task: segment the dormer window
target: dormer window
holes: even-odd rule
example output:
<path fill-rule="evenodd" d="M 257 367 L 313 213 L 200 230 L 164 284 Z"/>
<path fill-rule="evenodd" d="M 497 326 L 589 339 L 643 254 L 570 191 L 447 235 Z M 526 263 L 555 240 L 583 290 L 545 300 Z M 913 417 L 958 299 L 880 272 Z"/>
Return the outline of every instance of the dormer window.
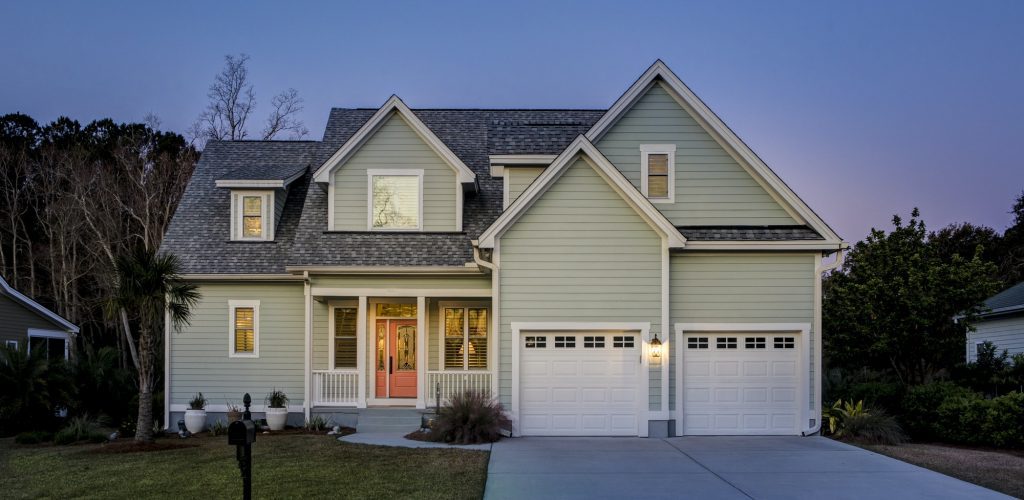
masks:
<path fill-rule="evenodd" d="M 274 191 L 259 191 L 239 190 L 232 192 L 232 240 L 243 241 L 273 241 Z"/>
<path fill-rule="evenodd" d="M 423 169 L 399 169 L 393 170 L 367 169 L 368 178 L 369 200 L 368 229 L 375 231 L 418 231 L 422 229 Z"/>
<path fill-rule="evenodd" d="M 641 159 L 641 191 L 648 199 L 655 203 L 674 203 L 675 176 L 674 157 L 676 148 L 675 144 L 640 145 Z"/>

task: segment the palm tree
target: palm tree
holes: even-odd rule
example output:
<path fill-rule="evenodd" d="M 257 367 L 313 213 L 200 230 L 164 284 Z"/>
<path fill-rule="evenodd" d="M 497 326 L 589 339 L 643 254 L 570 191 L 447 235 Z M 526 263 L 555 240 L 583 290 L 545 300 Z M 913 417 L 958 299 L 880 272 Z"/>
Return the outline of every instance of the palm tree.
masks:
<path fill-rule="evenodd" d="M 175 329 L 188 324 L 191 316 L 191 308 L 198 302 L 200 295 L 195 285 L 183 282 L 180 275 L 180 262 L 175 255 L 159 254 L 152 250 L 140 247 L 130 254 L 118 258 L 115 265 L 117 279 L 115 293 L 110 305 L 110 312 L 119 316 L 126 335 L 138 376 L 139 402 L 135 441 L 153 441 L 153 414 L 152 395 L 155 373 L 157 336 L 163 326 L 165 315 Z M 135 320 L 138 330 L 137 336 L 132 336 L 130 318 Z"/>
<path fill-rule="evenodd" d="M 53 423 L 55 410 L 69 402 L 71 398 L 70 392 L 73 388 L 69 382 L 63 359 L 47 361 L 45 348 L 29 351 L 27 343 L 23 343 L 18 347 L 0 346 L 0 434 L 14 430 L 33 429 L 45 429 Z"/>

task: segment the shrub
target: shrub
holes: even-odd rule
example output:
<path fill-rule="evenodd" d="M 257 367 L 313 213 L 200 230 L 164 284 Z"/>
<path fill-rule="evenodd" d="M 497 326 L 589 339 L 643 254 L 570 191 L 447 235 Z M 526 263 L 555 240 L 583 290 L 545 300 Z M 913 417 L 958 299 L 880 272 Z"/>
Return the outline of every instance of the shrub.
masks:
<path fill-rule="evenodd" d="M 272 392 L 267 395 L 266 400 L 268 402 L 268 406 L 272 408 L 286 408 L 289 399 L 284 392 L 275 388 Z"/>
<path fill-rule="evenodd" d="M 330 426 L 330 423 L 321 416 L 316 414 L 311 420 L 307 421 L 305 425 L 305 429 L 309 431 L 316 431 L 318 432 L 327 430 Z"/>
<path fill-rule="evenodd" d="M 935 432 L 933 438 L 948 442 L 970 444 L 982 444 L 987 440 L 982 428 L 991 402 L 983 398 L 980 394 L 968 391 L 962 394 L 951 394 L 941 403 L 932 418 Z M 928 416 L 921 416 L 921 418 L 928 418 Z"/>
<path fill-rule="evenodd" d="M 983 434 L 993 446 L 1019 448 L 1024 447 L 1024 393 L 1017 392 L 1008 394 L 991 400 L 984 419 L 983 428 Z"/>
<path fill-rule="evenodd" d="M 469 391 L 454 396 L 440 408 L 431 430 L 432 440 L 448 443 L 465 444 L 488 443 L 500 440 L 502 430 L 511 424 L 501 404 L 480 392 Z"/>
<path fill-rule="evenodd" d="M 0 345 L 0 435 L 9 435 L 21 430 L 49 430 L 57 426 L 57 420 L 54 416 L 56 408 L 68 406 L 74 386 L 70 381 L 66 364 L 63 359 L 47 361 L 44 349 L 37 349 L 29 354 L 27 343 L 23 343 L 17 348 Z"/>
<path fill-rule="evenodd" d="M 210 425 L 209 431 L 212 436 L 219 436 L 226 435 L 228 426 L 224 420 L 218 420 Z"/>
<path fill-rule="evenodd" d="M 54 436 L 53 433 L 44 431 L 32 431 L 30 432 L 22 432 L 15 437 L 15 442 L 19 444 L 36 444 L 50 442 L 52 441 Z"/>
<path fill-rule="evenodd" d="M 199 392 L 190 400 L 189 405 L 189 409 L 194 410 L 203 410 L 208 402 L 201 392 Z"/>
<path fill-rule="evenodd" d="M 964 398 L 969 398 L 977 395 L 970 390 L 948 382 L 938 382 L 909 388 L 903 399 L 901 413 L 901 423 L 910 436 L 916 440 L 942 440 L 946 434 L 948 423 L 942 421 L 939 417 L 939 408 L 947 399 Z"/>
<path fill-rule="evenodd" d="M 59 445 L 65 445 L 87 440 L 91 442 L 102 442 L 106 440 L 106 435 L 99 428 L 99 422 L 91 418 L 87 415 L 82 415 L 69 420 L 68 424 L 54 435 L 54 442 Z"/>
<path fill-rule="evenodd" d="M 874 409 L 850 416 L 843 421 L 843 438 L 863 443 L 892 445 L 904 443 L 908 440 L 906 435 L 895 418 L 887 414 L 884 410 Z"/>

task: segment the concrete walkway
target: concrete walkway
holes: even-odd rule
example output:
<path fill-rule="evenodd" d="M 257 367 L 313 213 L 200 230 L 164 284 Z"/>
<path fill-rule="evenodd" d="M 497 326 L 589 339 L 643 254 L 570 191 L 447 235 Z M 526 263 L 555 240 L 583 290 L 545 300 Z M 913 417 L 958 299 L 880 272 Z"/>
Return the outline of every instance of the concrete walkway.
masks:
<path fill-rule="evenodd" d="M 383 446 L 388 446 L 414 448 L 452 448 L 457 449 L 480 450 L 486 451 L 491 449 L 492 444 L 464 445 L 451 445 L 447 444 L 412 440 L 404 438 L 405 432 L 393 433 L 395 432 L 381 432 L 361 433 L 357 432 L 346 436 L 339 437 L 338 440 L 342 442 Z"/>
<path fill-rule="evenodd" d="M 871 452 L 821 437 L 686 437 L 663 439 L 623 438 L 518 438 L 502 440 L 492 447 L 485 494 L 485 499 L 596 498 L 807 499 L 859 499 L 1010 498 L 993 491 Z"/>

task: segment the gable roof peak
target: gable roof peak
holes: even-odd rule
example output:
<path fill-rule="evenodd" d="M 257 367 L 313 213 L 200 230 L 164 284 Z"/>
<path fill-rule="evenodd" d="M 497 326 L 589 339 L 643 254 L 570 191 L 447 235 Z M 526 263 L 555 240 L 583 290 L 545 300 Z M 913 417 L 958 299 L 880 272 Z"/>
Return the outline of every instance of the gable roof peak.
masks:
<path fill-rule="evenodd" d="M 400 115 L 419 137 L 447 163 L 454 169 L 460 182 L 464 184 L 475 183 L 476 178 L 475 173 L 442 142 L 396 94 L 392 94 L 382 106 L 371 116 L 355 134 L 351 137 L 315 171 L 313 178 L 315 182 L 324 183 L 329 183 L 331 175 L 335 169 L 347 162 L 375 133 L 394 113 Z"/>

